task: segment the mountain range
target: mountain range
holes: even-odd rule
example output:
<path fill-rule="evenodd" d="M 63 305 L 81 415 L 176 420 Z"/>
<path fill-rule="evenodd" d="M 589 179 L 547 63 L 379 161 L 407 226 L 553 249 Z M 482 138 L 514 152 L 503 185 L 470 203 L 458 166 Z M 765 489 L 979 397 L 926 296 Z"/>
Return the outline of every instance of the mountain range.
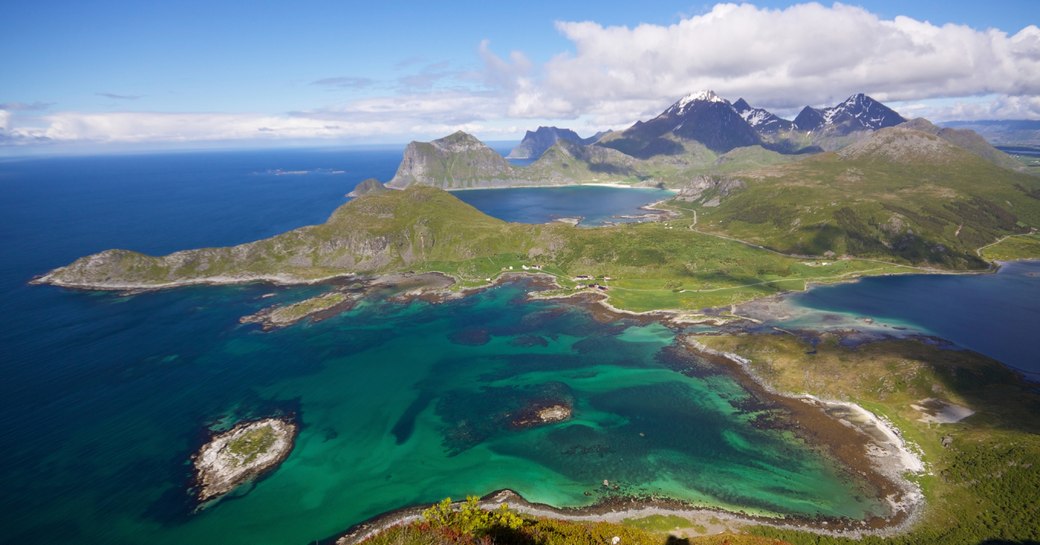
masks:
<path fill-rule="evenodd" d="M 708 90 L 684 96 L 655 117 L 645 121 L 638 121 L 625 130 L 606 132 L 584 139 L 572 130 L 545 126 L 526 133 L 524 140 L 508 156 L 533 160 L 526 166 L 515 165 L 475 138 L 461 131 L 431 142 L 412 142 L 407 146 L 400 167 L 388 186 L 399 189 L 415 184 L 431 185 L 447 189 L 548 185 L 600 182 L 669 186 L 678 188 L 700 175 L 722 175 L 797 161 L 802 155 L 836 150 L 862 139 L 877 130 L 907 123 L 901 115 L 865 94 L 856 94 L 830 108 L 805 107 L 794 121 L 786 120 L 764 109 L 754 107 L 742 98 L 733 103 Z M 1004 168 L 1015 168 L 1015 163 L 972 133 L 928 126 L 926 131 L 946 139 L 958 138 L 963 146 Z"/>

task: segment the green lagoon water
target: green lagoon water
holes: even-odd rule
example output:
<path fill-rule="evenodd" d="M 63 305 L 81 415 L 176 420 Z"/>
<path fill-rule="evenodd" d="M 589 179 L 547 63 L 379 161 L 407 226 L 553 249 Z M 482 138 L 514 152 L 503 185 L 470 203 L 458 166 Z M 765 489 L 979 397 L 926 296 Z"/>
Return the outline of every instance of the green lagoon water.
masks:
<path fill-rule="evenodd" d="M 788 433 L 757 428 L 752 422 L 770 412 L 731 379 L 672 349 L 673 332 L 658 324 L 596 323 L 585 310 L 561 303 L 524 301 L 525 286 L 512 284 L 446 304 L 371 302 L 333 319 L 268 333 L 234 323 L 234 317 L 256 306 L 303 296 L 308 290 L 288 290 L 271 299 L 258 300 L 262 288 L 192 289 L 187 307 L 226 324 L 214 334 L 202 334 L 195 353 L 158 355 L 144 367 L 122 370 L 124 383 L 116 387 L 127 410 L 110 410 L 82 422 L 37 469 L 35 487 L 59 487 L 62 501 L 12 522 L 31 536 L 27 526 L 80 543 L 208 543 L 301 543 L 327 537 L 374 515 L 407 505 L 511 488 L 533 501 L 559 506 L 584 506 L 603 498 L 602 479 L 620 484 L 626 494 L 651 494 L 757 512 L 863 517 L 878 506 L 858 496 L 836 468 Z M 246 417 L 293 413 L 304 424 L 292 455 L 275 473 L 194 515 L 184 488 L 190 476 L 187 458 L 204 438 L 204 430 Z M 574 405 L 573 420 L 537 428 L 515 429 L 509 416 L 531 402 L 561 401 Z M 99 294 L 96 304 L 161 306 L 172 292 L 125 298 Z M 186 310 L 181 304 L 158 315 Z"/>

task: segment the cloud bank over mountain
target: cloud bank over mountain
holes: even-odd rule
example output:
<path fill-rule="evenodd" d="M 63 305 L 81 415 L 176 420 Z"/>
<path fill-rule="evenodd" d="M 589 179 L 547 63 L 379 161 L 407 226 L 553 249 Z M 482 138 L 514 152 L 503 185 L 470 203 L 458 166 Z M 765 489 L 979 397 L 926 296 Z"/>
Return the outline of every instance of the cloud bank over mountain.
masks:
<path fill-rule="evenodd" d="M 474 70 L 426 70 L 407 83 L 377 82 L 361 74 L 314 80 L 311 85 L 370 90 L 371 95 L 293 112 L 94 112 L 62 111 L 60 104 L 44 112 L 0 107 L 0 140 L 7 143 L 56 141 L 128 142 L 263 139 L 374 139 L 392 141 L 443 134 L 458 129 L 481 133 L 485 137 L 513 137 L 538 122 L 562 122 L 584 134 L 598 129 L 622 127 L 651 114 L 692 90 L 713 89 L 731 101 L 744 96 L 750 103 L 792 116 L 801 106 L 830 104 L 859 91 L 904 109 L 904 114 L 939 119 L 1040 118 L 1040 28 L 1031 24 L 1013 33 L 953 24 L 938 25 L 902 16 L 888 20 L 855 5 L 806 3 L 777 10 L 747 4 L 718 4 L 703 14 L 687 16 L 670 25 L 606 26 L 593 21 L 561 21 L 554 24 L 571 48 L 538 65 L 521 50 L 498 56 L 487 40 L 477 45 Z"/>
<path fill-rule="evenodd" d="M 559 22 L 556 27 L 573 43 L 576 51 L 559 55 L 546 64 L 538 96 L 552 98 L 546 105 L 525 95 L 513 102 L 532 115 L 542 115 L 542 110 L 571 115 L 617 109 L 609 104 L 648 98 L 673 99 L 692 89 L 714 89 L 725 96 L 741 97 L 768 108 L 790 108 L 830 102 L 861 91 L 887 102 L 994 94 L 1016 97 L 1040 95 L 1040 29 L 1031 24 L 1013 35 L 994 29 L 980 30 L 961 25 L 938 26 L 906 17 L 885 20 L 861 8 L 839 4 L 829 8 L 816 3 L 795 5 L 782 10 L 721 3 L 705 14 L 690 17 L 670 26 L 605 27 L 594 22 Z M 566 100 L 569 107 L 560 109 L 560 100 Z"/>

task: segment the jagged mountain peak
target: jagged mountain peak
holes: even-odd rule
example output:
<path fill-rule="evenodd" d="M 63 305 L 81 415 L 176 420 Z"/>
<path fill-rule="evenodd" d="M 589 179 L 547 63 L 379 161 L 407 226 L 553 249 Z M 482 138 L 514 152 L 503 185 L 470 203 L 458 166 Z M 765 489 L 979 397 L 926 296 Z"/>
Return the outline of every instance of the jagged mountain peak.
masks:
<path fill-rule="evenodd" d="M 732 104 L 732 108 L 750 125 L 758 132 L 764 134 L 770 134 L 782 131 L 790 130 L 793 126 L 792 122 L 782 118 L 765 109 L 752 107 L 745 99 L 741 98 Z"/>
<path fill-rule="evenodd" d="M 686 110 L 692 104 L 700 102 L 729 104 L 726 100 L 720 97 L 713 90 L 703 90 L 691 93 L 683 97 L 665 112 L 668 113 L 680 113 Z"/>
<path fill-rule="evenodd" d="M 844 135 L 859 131 L 872 131 L 897 125 L 907 120 L 880 102 L 863 93 L 856 93 L 832 108 L 817 109 L 806 106 L 795 120 L 794 124 L 796 129 L 812 132 L 821 131 L 837 135 Z"/>

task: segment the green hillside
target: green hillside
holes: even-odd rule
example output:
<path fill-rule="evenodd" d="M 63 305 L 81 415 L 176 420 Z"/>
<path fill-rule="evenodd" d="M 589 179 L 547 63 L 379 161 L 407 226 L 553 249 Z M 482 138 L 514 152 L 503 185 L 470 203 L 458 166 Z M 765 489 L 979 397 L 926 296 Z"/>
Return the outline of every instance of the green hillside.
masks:
<path fill-rule="evenodd" d="M 724 234 L 789 253 L 815 255 L 848 255 L 896 259 L 904 262 L 954 268 L 977 268 L 987 266 L 975 250 L 1006 235 L 1026 232 L 1040 224 L 1040 179 L 1003 168 L 934 134 L 901 127 L 885 129 L 838 152 L 817 155 L 795 163 L 735 176 L 748 185 L 713 207 L 695 203 L 682 205 L 698 213 L 698 230 Z"/>
<path fill-rule="evenodd" d="M 295 283 L 342 275 L 371 275 L 407 272 L 439 272 L 453 276 L 461 287 L 480 285 L 504 272 L 521 271 L 526 266 L 554 276 L 563 289 L 557 294 L 568 295 L 582 290 L 607 295 L 615 306 L 630 310 L 680 309 L 693 310 L 737 303 L 781 291 L 804 289 L 807 282 L 830 282 L 862 275 L 911 271 L 906 267 L 856 259 L 821 262 L 790 257 L 691 230 L 688 218 L 665 223 L 630 224 L 592 229 L 577 228 L 562 224 L 533 225 L 508 223 L 489 217 L 440 189 L 417 186 L 404 190 L 367 194 L 338 208 L 324 224 L 300 228 L 275 237 L 233 247 L 192 250 L 156 257 L 125 250 L 111 250 L 83 258 L 41 277 L 37 282 L 68 286 L 105 289 L 157 288 L 190 283 L 220 283 L 265 280 Z M 603 285 L 608 289 L 586 288 L 589 283 Z"/>

